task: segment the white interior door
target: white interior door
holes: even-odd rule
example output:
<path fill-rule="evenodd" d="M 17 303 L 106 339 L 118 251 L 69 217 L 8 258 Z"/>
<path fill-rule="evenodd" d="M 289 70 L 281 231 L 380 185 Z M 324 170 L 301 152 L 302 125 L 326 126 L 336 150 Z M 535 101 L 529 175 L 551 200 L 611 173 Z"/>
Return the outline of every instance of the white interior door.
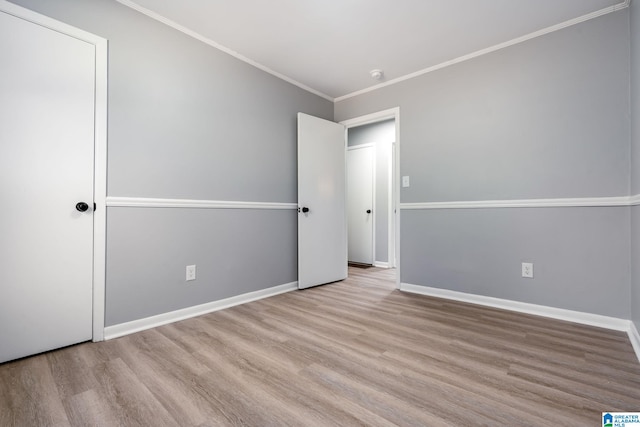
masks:
<path fill-rule="evenodd" d="M 345 130 L 343 125 L 298 112 L 298 285 L 300 289 L 341 280 L 347 278 L 346 185 Z"/>
<path fill-rule="evenodd" d="M 374 172 L 375 146 L 367 145 L 350 147 L 347 153 L 347 200 L 348 222 L 348 261 L 352 262 L 372 265 L 374 260 L 373 254 L 374 198 Z"/>
<path fill-rule="evenodd" d="M 0 185 L 3 203 L 0 215 L 0 358 L 1 362 L 92 339 L 92 301 L 94 138 L 95 46 L 80 40 L 5 13 L 0 12 L 0 146 Z M 75 206 L 80 202 L 87 203 L 87 209 L 81 212 L 84 206 Z"/>

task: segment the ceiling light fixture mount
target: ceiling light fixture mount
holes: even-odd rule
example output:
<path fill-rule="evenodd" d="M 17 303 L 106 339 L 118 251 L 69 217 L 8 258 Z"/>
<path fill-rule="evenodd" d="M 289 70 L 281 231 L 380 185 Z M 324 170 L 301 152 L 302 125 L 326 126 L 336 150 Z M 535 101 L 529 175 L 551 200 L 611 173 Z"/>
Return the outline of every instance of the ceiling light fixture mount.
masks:
<path fill-rule="evenodd" d="M 378 69 L 373 69 L 375 70 L 371 70 L 370 73 L 371 77 L 375 80 L 380 80 L 383 78 L 384 74 L 384 73 L 382 70 Z"/>

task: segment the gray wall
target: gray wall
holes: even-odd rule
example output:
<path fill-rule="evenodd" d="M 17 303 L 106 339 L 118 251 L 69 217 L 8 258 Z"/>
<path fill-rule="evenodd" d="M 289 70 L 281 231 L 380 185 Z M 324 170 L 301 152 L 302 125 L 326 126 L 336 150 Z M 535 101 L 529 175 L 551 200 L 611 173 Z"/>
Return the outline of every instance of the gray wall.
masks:
<path fill-rule="evenodd" d="M 632 195 L 640 194 L 640 3 L 636 0 L 631 3 L 631 75 L 631 176 L 632 180 L 631 191 Z M 640 206 L 634 206 L 632 210 L 632 250 L 631 254 L 632 266 L 632 282 L 631 289 L 632 319 L 640 332 Z"/>
<path fill-rule="evenodd" d="M 400 106 L 400 173 L 411 177 L 411 188 L 402 188 L 401 202 L 419 202 L 622 196 L 629 195 L 629 10 L 623 10 L 394 85 L 335 103 L 335 119 L 340 121 Z M 625 318 L 630 316 L 629 208 L 538 208 L 520 209 L 486 209 L 426 211 L 401 211 L 401 282 L 405 282 Z M 535 278 L 524 283 L 520 276 L 520 262 L 534 261 Z"/>
<path fill-rule="evenodd" d="M 296 202 L 296 112 L 302 112 L 329 119 L 334 115 L 332 103 L 276 78 L 111 0 L 13 0 L 18 4 L 109 39 L 109 91 L 108 196 L 280 202 Z M 296 215 L 291 211 L 264 211 L 114 208 L 107 212 L 107 245 L 106 326 L 112 325 L 297 280 Z M 184 283 L 186 264 L 197 264 L 197 281 Z"/>
<path fill-rule="evenodd" d="M 449 289 L 462 292 L 629 319 L 628 297 L 629 291 L 629 208 L 615 208 L 534 208 L 413 210 L 402 212 L 401 269 L 401 282 Z M 521 278 L 521 262 L 534 262 L 534 279 Z"/>
<path fill-rule="evenodd" d="M 375 229 L 376 237 L 375 260 L 376 261 L 385 263 L 389 261 L 389 252 L 388 248 L 389 240 L 389 175 L 391 171 L 389 167 L 389 153 L 387 149 L 387 144 L 395 141 L 395 119 L 365 125 L 351 128 L 348 131 L 348 146 L 353 146 L 371 143 L 375 143 L 376 169 L 376 184 Z"/>
<path fill-rule="evenodd" d="M 381 141 L 386 142 L 395 142 L 396 135 L 395 122 L 395 118 L 383 121 L 360 126 L 354 127 L 348 129 L 348 145 L 353 146 Z"/>
<path fill-rule="evenodd" d="M 110 266 L 107 299 L 107 324 L 112 325 L 132 320 L 132 313 L 140 318 L 221 299 L 269 287 L 297 281 L 296 255 L 297 247 L 297 212 L 293 209 L 284 211 L 183 209 L 165 208 L 156 209 L 142 208 L 124 209 L 110 209 L 109 214 L 108 252 Z M 197 281 L 185 282 L 185 265 L 197 265 Z"/>
<path fill-rule="evenodd" d="M 522 199 L 564 197 L 623 196 L 629 195 L 629 36 L 628 13 L 626 9 L 407 81 L 335 103 L 335 119 L 339 121 L 398 106 L 401 117 L 401 174 L 411 176 L 411 187 L 402 189 L 401 202 Z"/>

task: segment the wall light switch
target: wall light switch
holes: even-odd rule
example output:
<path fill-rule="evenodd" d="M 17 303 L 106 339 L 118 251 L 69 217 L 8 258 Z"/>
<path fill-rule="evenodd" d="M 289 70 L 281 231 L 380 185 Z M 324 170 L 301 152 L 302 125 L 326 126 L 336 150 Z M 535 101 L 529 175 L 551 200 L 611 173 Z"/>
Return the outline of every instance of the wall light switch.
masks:
<path fill-rule="evenodd" d="M 410 177 L 408 176 L 402 176 L 402 187 L 410 187 Z"/>
<path fill-rule="evenodd" d="M 533 263 L 522 263 L 522 277 L 525 278 L 533 278 Z"/>
<path fill-rule="evenodd" d="M 196 265 L 190 265 L 186 266 L 186 281 L 192 281 L 196 279 Z"/>

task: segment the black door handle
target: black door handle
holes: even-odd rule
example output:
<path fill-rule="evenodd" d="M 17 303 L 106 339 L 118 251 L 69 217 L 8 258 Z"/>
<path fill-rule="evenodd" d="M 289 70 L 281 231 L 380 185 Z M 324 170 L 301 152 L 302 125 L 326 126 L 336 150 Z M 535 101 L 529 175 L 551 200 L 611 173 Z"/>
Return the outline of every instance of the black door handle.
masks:
<path fill-rule="evenodd" d="M 373 211 L 370 209 L 369 209 L 365 212 L 368 214 L 369 214 Z"/>
<path fill-rule="evenodd" d="M 303 207 L 302 210 L 303 213 L 305 213 L 309 212 L 310 209 L 307 207 Z"/>
<path fill-rule="evenodd" d="M 88 210 L 89 206 L 87 203 L 83 202 L 78 202 L 75 207 L 79 212 L 84 212 Z"/>

